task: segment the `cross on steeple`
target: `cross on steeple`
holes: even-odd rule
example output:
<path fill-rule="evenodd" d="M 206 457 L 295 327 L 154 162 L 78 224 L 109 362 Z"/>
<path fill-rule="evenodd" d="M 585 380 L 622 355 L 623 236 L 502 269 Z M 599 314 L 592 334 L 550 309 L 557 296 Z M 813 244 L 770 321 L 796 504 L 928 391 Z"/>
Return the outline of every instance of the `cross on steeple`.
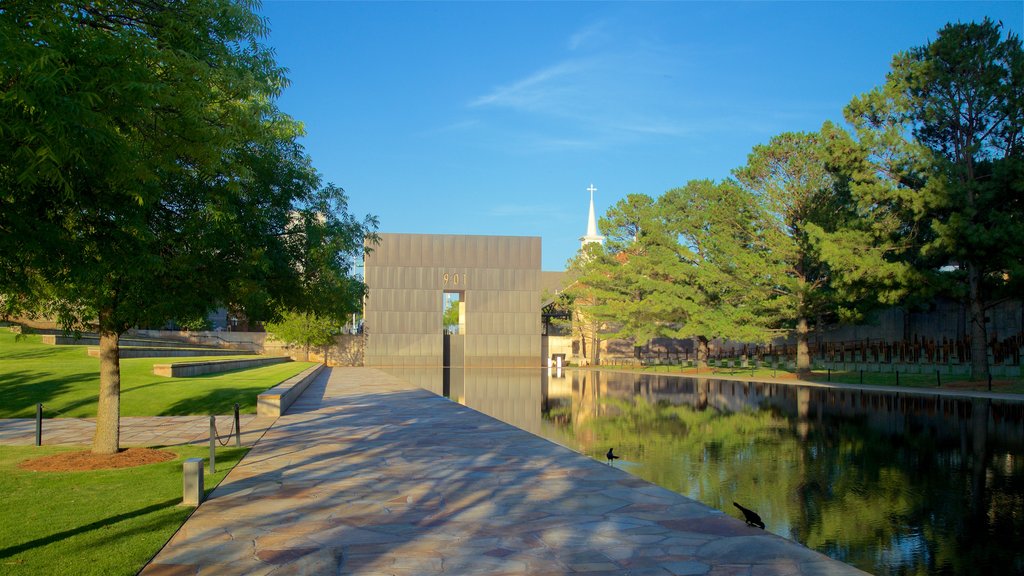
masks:
<path fill-rule="evenodd" d="M 603 243 L 604 237 L 599 235 L 598 236 L 593 196 L 597 190 L 595 186 L 591 183 L 587 189 L 590 194 L 590 201 L 588 219 L 587 231 L 586 235 L 580 238 L 581 243 L 581 247 L 589 243 Z"/>

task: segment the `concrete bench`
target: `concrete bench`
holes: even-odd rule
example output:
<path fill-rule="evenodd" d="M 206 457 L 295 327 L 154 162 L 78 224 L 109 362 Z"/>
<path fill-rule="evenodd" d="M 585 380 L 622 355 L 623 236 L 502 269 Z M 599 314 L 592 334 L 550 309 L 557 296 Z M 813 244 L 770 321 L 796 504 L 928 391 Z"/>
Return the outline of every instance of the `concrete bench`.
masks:
<path fill-rule="evenodd" d="M 292 361 L 289 357 L 272 357 L 232 360 L 223 360 L 153 364 L 153 374 L 158 376 L 175 377 L 188 377 L 211 373 L 223 372 L 231 370 L 246 369 Z"/>
<path fill-rule="evenodd" d="M 258 416 L 280 417 L 301 395 L 309 385 L 326 366 L 323 364 L 318 364 L 287 380 L 259 395 L 257 401 L 257 412 Z"/>

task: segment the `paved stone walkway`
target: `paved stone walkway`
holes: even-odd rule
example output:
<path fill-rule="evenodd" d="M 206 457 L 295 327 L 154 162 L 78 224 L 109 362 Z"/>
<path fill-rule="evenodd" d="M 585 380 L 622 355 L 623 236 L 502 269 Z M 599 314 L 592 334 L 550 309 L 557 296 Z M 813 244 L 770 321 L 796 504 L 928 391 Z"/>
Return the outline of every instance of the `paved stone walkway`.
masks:
<path fill-rule="evenodd" d="M 569 575 L 843 575 L 864 573 L 681 496 L 420 389 L 414 388 L 380 371 L 366 368 L 336 368 L 324 371 L 292 409 L 275 424 L 142 572 L 146 576 L 189 574 L 233 575 L 348 574 L 377 575 Z"/>
<path fill-rule="evenodd" d="M 190 444 L 207 444 L 209 440 L 209 416 L 174 416 L 170 417 L 121 417 L 120 422 L 120 445 L 125 446 L 168 446 Z M 42 445 L 91 445 L 95 432 L 95 419 L 69 418 L 43 419 Z M 33 445 L 35 441 L 35 419 L 0 419 L 0 445 Z M 244 446 L 251 446 L 261 437 L 275 419 L 253 415 L 240 415 L 241 441 Z M 234 445 L 233 435 L 229 442 L 228 435 L 233 425 L 233 415 L 217 416 L 216 423 L 218 435 L 230 446 Z"/>

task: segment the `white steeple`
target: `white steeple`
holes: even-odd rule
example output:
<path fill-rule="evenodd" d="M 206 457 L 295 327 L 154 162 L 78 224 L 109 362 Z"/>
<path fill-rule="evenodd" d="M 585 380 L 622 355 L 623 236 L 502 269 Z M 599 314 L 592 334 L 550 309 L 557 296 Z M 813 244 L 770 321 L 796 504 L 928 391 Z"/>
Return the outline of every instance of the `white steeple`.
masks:
<path fill-rule="evenodd" d="M 593 194 L 598 190 L 591 184 L 587 189 L 590 193 L 590 200 L 588 222 L 586 235 L 580 238 L 581 244 L 581 248 L 587 244 L 596 242 L 603 244 L 604 238 L 603 236 L 598 235 L 594 206 Z"/>

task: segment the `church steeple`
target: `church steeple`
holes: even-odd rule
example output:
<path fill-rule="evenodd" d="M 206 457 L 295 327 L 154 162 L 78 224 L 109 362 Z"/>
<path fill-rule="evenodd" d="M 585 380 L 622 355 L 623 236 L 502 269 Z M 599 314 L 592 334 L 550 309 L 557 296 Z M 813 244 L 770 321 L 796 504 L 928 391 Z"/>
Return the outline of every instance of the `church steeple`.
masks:
<path fill-rule="evenodd" d="M 580 238 L 581 244 L 581 248 L 587 244 L 596 242 L 603 244 L 604 238 L 598 234 L 595 214 L 593 194 L 598 190 L 591 184 L 587 189 L 590 193 L 590 200 L 588 222 L 586 235 Z"/>

